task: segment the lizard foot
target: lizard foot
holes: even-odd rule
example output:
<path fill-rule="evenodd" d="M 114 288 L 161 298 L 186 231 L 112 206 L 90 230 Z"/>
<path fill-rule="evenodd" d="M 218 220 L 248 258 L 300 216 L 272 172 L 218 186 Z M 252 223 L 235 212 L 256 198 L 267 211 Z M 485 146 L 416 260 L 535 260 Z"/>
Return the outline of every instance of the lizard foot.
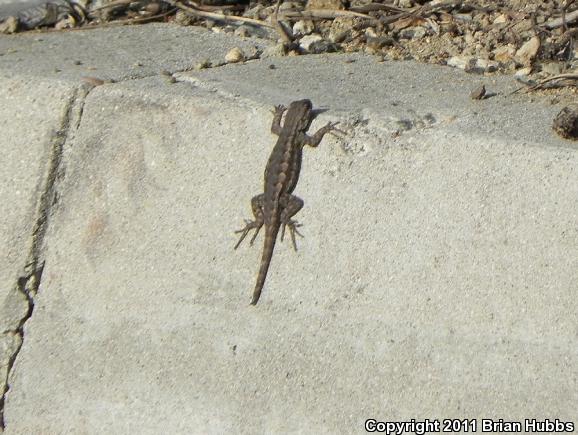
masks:
<path fill-rule="evenodd" d="M 280 113 L 282 114 L 282 113 L 286 111 L 286 107 L 282 105 L 276 105 L 272 111 L 273 114 L 276 115 Z"/>
<path fill-rule="evenodd" d="M 236 245 L 235 245 L 234 249 L 237 249 L 250 231 L 254 228 L 256 230 L 254 234 L 249 243 L 251 247 L 264 223 L 255 221 L 245 220 L 245 228 L 235 231 L 235 234 L 242 233 L 240 238 Z"/>

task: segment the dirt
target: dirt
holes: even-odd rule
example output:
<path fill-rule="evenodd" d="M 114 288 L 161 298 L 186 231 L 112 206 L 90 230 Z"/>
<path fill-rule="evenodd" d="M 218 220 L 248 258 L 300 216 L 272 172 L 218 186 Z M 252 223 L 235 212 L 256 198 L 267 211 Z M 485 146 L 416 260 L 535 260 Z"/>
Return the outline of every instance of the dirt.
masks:
<path fill-rule="evenodd" d="M 68 0 L 48 0 L 59 7 L 37 7 L 35 11 L 25 11 L 10 20 L 4 18 L 4 29 L 0 23 L 0 32 L 10 33 L 40 26 L 60 29 L 144 23 L 150 21 L 161 21 L 204 26 L 220 32 L 231 32 L 246 38 L 256 37 L 277 40 L 277 45 L 261 55 L 266 56 L 315 54 L 327 52 L 365 52 L 389 60 L 410 59 L 429 63 L 449 65 L 473 73 L 487 74 L 500 73 L 514 74 L 518 80 L 535 87 L 542 79 L 563 76 L 543 86 L 536 86 L 536 90 L 565 88 L 565 92 L 576 93 L 578 81 L 578 0 L 549 0 L 535 1 L 513 0 L 492 1 L 478 0 L 383 0 L 377 3 L 366 0 L 313 0 L 280 2 L 275 20 L 276 2 L 269 0 L 205 0 L 200 3 L 187 0 L 80 0 L 67 10 Z M 49 18 L 38 15 L 50 9 L 60 11 Z"/>

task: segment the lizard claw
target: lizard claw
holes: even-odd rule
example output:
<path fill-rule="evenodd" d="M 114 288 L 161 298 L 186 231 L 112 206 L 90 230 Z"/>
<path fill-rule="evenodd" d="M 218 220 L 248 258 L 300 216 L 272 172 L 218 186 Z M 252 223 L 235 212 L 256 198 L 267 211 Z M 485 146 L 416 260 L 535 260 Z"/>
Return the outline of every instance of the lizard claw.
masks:
<path fill-rule="evenodd" d="M 285 112 L 286 108 L 285 106 L 281 105 L 276 105 L 272 111 L 272 112 L 275 116 L 276 114 Z"/>
<path fill-rule="evenodd" d="M 327 133 L 331 133 L 335 131 L 343 134 L 347 134 L 345 132 L 341 130 L 336 128 L 336 126 L 341 122 L 330 122 L 324 127 L 323 128 Z"/>

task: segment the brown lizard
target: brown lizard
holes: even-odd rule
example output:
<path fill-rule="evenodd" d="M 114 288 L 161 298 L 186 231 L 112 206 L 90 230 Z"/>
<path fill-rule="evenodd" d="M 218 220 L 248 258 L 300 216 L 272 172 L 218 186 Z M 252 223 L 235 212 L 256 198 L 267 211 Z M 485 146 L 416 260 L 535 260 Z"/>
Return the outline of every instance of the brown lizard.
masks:
<path fill-rule="evenodd" d="M 264 175 L 264 193 L 254 197 L 250 200 L 255 221 L 246 221 L 246 226 L 235 233 L 242 233 L 240 238 L 234 249 L 238 247 L 250 231 L 256 229 L 250 241 L 251 246 L 263 225 L 265 226 L 265 238 L 261 262 L 251 303 L 253 305 L 257 304 L 267 275 L 279 229 L 281 228 L 281 240 L 283 240 L 286 225 L 289 229 L 294 249 L 296 250 L 295 233 L 302 235 L 295 229 L 300 225 L 295 221 L 291 219 L 303 206 L 303 201 L 296 196 L 292 195 L 298 181 L 302 159 L 302 150 L 305 145 L 317 147 L 326 133 L 334 130 L 337 123 L 329 123 L 320 129 L 311 137 L 306 134 L 314 117 L 311 100 L 306 99 L 292 102 L 288 109 L 280 105 L 275 107 L 271 128 L 271 132 L 279 136 L 267 163 Z M 283 114 L 287 110 L 282 127 L 281 122 Z"/>

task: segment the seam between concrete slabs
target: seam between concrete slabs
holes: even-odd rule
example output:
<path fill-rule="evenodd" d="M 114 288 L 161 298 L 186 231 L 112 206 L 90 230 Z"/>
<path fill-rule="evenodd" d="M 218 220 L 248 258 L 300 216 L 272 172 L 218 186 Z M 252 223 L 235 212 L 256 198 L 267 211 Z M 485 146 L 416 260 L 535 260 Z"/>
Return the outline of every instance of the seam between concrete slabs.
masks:
<path fill-rule="evenodd" d="M 5 378 L 0 380 L 0 432 L 3 432 L 6 426 L 4 416 L 7 395 L 10 390 L 10 379 L 18 356 L 24 344 L 24 327 L 27 321 L 32 317 L 35 304 L 34 300 L 39 288 L 45 261 L 42 257 L 44 238 L 48 228 L 49 220 L 53 205 L 57 204 L 57 181 L 61 175 L 62 167 L 62 158 L 65 145 L 74 135 L 81 123 L 85 103 L 90 93 L 96 86 L 92 84 L 82 84 L 74 89 L 73 94 L 65 104 L 60 124 L 52 135 L 45 172 L 39 179 L 38 186 L 36 192 L 40 192 L 35 209 L 36 218 L 31 236 L 31 244 L 26 263 L 21 271 L 20 275 L 12 290 L 21 296 L 23 301 L 26 305 L 25 312 L 18 322 L 1 333 L 5 335 L 11 335 L 16 344 L 11 354 L 8 358 L 8 365 Z M 164 76 L 168 79 L 177 73 L 191 71 L 185 68 L 183 71 L 176 71 L 168 74 L 162 70 L 159 74 L 153 74 L 116 80 L 109 84 L 114 84 L 135 81 L 155 77 Z"/>
<path fill-rule="evenodd" d="M 64 147 L 71 134 L 71 130 L 77 129 L 81 119 L 84 103 L 90 90 L 85 87 L 81 87 L 74 90 L 64 108 L 60 124 L 51 139 L 47 166 L 44 173 L 39 180 L 39 186 L 37 190 L 40 194 L 37 201 L 35 214 L 36 218 L 31 236 L 31 244 L 26 263 L 23 268 L 13 290 L 22 296 L 27 305 L 26 311 L 16 324 L 1 333 L 8 335 L 12 335 L 17 343 L 8 360 L 8 366 L 5 380 L 0 378 L 0 432 L 5 429 L 4 411 L 7 395 L 10 389 L 10 379 L 17 357 L 24 344 L 24 325 L 32 316 L 34 309 L 34 299 L 37 293 L 40 283 L 44 266 L 42 255 L 43 242 L 48 226 L 51 209 L 56 199 L 56 184 L 60 171 Z"/>

